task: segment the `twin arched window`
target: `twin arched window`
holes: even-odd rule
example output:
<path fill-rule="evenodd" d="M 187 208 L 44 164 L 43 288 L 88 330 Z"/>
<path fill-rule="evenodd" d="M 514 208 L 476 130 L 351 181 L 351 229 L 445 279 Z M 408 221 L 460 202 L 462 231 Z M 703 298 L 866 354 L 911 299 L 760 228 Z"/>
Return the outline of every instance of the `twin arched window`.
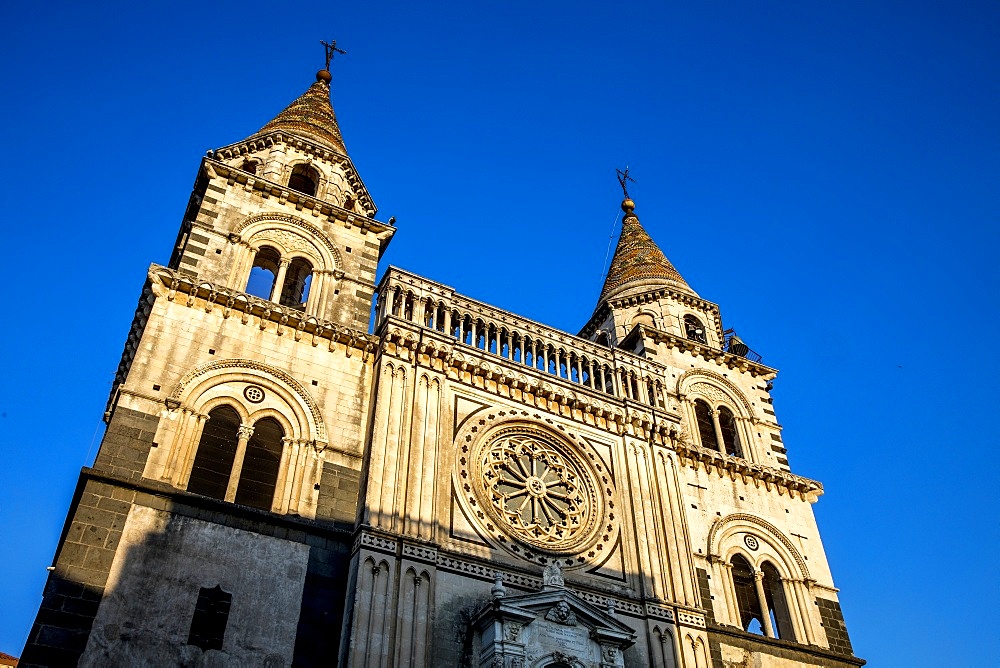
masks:
<path fill-rule="evenodd" d="M 250 426 L 242 426 L 239 414 L 232 406 L 222 405 L 210 411 L 200 439 L 187 489 L 191 492 L 264 510 L 270 510 L 273 503 L 285 432 L 278 421 L 269 417 L 262 418 Z"/>
<path fill-rule="evenodd" d="M 702 446 L 707 448 L 714 449 L 724 454 L 743 457 L 742 449 L 739 440 L 735 416 L 730 409 L 725 406 L 720 406 L 715 410 L 705 401 L 697 398 L 694 403 L 697 426 Z"/>
<path fill-rule="evenodd" d="M 269 246 L 263 246 L 256 253 L 246 288 L 246 293 L 300 310 L 305 309 L 312 280 L 313 268 L 311 262 L 299 256 L 286 261 L 276 249 Z"/>
<path fill-rule="evenodd" d="M 761 564 L 760 571 L 755 572 L 748 561 L 739 553 L 731 558 L 732 576 L 739 619 L 743 630 L 785 640 L 795 640 L 792 624 L 779 573 L 771 563 L 766 561 Z"/>

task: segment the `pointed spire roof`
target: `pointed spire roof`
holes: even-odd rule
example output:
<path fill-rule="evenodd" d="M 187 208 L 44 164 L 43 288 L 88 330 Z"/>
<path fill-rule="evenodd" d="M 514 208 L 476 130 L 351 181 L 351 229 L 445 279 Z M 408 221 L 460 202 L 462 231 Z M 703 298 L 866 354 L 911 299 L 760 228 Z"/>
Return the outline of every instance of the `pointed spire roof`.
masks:
<path fill-rule="evenodd" d="M 329 71 L 324 69 L 319 71 L 316 76 L 317 80 L 300 96 L 261 129 L 255 136 L 277 130 L 289 132 L 320 143 L 343 155 L 347 153 L 330 99 L 330 85 L 331 75 Z"/>
<path fill-rule="evenodd" d="M 622 224 L 622 229 L 614 255 L 603 286 L 599 301 L 603 302 L 612 298 L 645 292 L 659 288 L 669 288 L 697 296 L 647 233 L 634 213 L 635 202 L 626 197 L 621 206 L 625 214 Z"/>

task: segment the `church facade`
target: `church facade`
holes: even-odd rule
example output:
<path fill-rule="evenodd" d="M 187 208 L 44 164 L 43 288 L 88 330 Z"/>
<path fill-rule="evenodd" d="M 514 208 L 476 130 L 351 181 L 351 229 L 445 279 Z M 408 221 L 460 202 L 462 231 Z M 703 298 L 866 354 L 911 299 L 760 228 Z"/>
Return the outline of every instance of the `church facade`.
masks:
<path fill-rule="evenodd" d="M 621 236 L 595 310 L 578 334 L 565 333 L 461 294 L 450 286 L 389 266 L 376 284 L 378 263 L 397 229 L 376 219 L 376 206 L 349 157 L 330 101 L 330 72 L 322 69 L 308 90 L 253 136 L 210 152 L 201 164 L 170 262 L 149 269 L 108 404 L 106 433 L 93 466 L 82 471 L 21 665 L 105 665 L 581 668 L 585 667 L 857 666 L 812 510 L 823 486 L 791 472 L 770 395 L 774 371 L 723 325 L 718 306 L 696 294 L 646 233 L 626 193 Z"/>

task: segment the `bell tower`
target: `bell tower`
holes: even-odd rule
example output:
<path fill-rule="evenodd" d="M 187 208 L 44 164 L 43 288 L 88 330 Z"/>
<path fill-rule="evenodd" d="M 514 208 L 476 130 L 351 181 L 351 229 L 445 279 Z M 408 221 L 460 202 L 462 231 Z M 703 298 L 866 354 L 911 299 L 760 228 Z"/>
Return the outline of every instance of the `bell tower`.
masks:
<path fill-rule="evenodd" d="M 341 325 L 367 331 L 377 262 L 395 231 L 393 227 L 375 221 L 376 207 L 349 156 L 330 100 L 331 72 L 324 68 L 317 73 L 314 84 L 251 137 L 209 152 L 202 161 L 169 268 L 202 281 L 237 291 L 301 312 L 318 320 L 330 320 Z"/>

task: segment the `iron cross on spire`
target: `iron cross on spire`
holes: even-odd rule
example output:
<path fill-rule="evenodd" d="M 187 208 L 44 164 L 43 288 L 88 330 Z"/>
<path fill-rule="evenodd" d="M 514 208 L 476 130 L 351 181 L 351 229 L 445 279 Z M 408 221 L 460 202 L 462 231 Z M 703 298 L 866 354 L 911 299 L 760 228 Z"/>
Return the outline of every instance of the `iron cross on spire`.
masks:
<path fill-rule="evenodd" d="M 623 190 L 624 198 L 626 199 L 630 199 L 627 189 L 627 183 L 630 181 L 635 184 L 635 180 L 628 174 L 629 169 L 627 165 L 625 170 L 616 169 L 618 180 Z"/>
<path fill-rule="evenodd" d="M 336 39 L 329 43 L 321 39 L 321 43 L 325 49 L 325 69 L 329 72 L 331 61 L 336 54 L 346 55 L 346 51 L 339 49 L 336 45 Z"/>

